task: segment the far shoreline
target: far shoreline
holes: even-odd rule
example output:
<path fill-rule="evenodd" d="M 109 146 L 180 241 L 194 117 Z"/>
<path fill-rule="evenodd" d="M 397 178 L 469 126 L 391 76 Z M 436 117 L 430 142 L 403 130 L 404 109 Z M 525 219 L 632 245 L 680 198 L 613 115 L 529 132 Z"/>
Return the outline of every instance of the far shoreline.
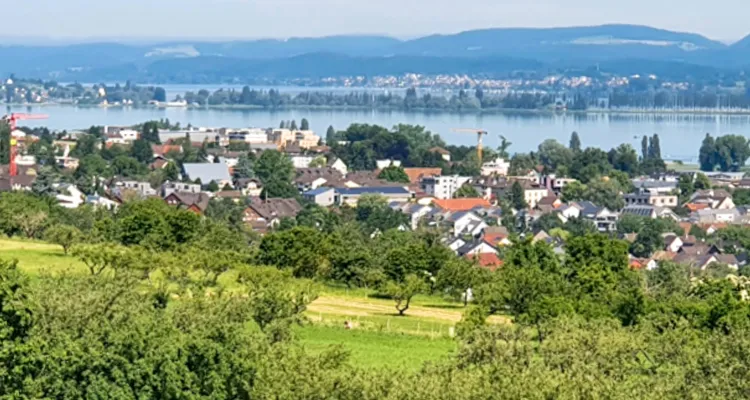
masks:
<path fill-rule="evenodd" d="M 504 115 L 516 114 L 539 115 L 629 115 L 700 116 L 750 116 L 750 109 L 728 110 L 644 110 L 602 109 L 580 110 L 528 109 L 515 109 L 509 108 L 452 110 L 448 109 L 442 110 L 419 108 L 408 109 L 399 107 L 371 107 L 349 106 L 315 106 L 293 105 L 278 107 L 268 107 L 249 105 L 209 105 L 201 106 L 197 105 L 175 106 L 141 104 L 143 105 L 128 105 L 118 104 L 112 105 L 90 104 L 81 104 L 48 102 L 46 103 L 7 103 L 3 104 L 8 111 L 14 108 L 41 108 L 64 107 L 86 109 L 110 109 L 165 110 L 169 109 L 239 111 L 264 111 L 269 112 L 302 110 L 303 111 L 352 111 L 375 112 L 398 112 L 407 114 L 437 115 L 442 114 L 465 115 Z"/>

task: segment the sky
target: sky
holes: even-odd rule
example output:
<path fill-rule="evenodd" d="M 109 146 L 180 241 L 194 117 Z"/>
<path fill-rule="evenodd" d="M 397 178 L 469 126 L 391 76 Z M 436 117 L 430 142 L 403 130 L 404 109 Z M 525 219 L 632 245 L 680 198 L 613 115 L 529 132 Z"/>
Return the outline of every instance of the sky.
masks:
<path fill-rule="evenodd" d="M 383 34 L 396 37 L 406 38 L 436 33 L 450 33 L 479 28 L 504 27 L 544 27 L 627 23 L 647 25 L 667 29 L 699 33 L 716 40 L 729 41 L 737 40 L 750 33 L 747 17 L 750 13 L 750 0 L 426 0 L 17 0 L 0 0 L 0 5 L 5 5 L 3 21 L 0 25 L 0 37 L 4 43 L 23 41 L 77 41 L 101 39 L 132 40 L 156 40 L 169 38 L 238 39 L 305 37 L 344 34 Z"/>

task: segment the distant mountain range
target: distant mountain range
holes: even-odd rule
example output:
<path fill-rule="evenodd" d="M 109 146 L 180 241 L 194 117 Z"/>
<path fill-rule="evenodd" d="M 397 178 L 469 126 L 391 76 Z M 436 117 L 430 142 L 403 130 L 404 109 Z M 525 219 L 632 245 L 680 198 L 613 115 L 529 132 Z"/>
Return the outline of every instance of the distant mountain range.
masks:
<path fill-rule="evenodd" d="M 0 73 L 30 77 L 85 81 L 106 81 L 131 79 L 136 81 L 184 83 L 246 81 L 256 79 L 314 78 L 349 75 L 391 75 L 407 73 L 438 74 L 460 73 L 502 76 L 520 71 L 542 73 L 553 71 L 611 67 L 619 73 L 661 73 L 679 75 L 706 74 L 750 69 L 750 36 L 730 46 L 697 34 L 677 32 L 636 25 L 603 25 L 594 27 L 486 29 L 447 35 L 435 35 L 409 40 L 402 40 L 381 36 L 344 36 L 221 42 L 171 42 L 145 46 L 102 43 L 59 46 L 0 46 Z"/>

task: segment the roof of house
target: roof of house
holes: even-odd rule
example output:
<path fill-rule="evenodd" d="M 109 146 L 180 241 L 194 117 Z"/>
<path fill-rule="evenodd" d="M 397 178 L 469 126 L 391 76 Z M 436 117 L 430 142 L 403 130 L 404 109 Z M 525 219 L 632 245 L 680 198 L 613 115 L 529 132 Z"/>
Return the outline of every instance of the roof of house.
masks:
<path fill-rule="evenodd" d="M 202 211 L 206 210 L 209 204 L 210 200 L 209 196 L 205 193 L 177 192 L 172 192 L 168 197 L 175 196 L 182 205 L 186 207 L 195 206 Z"/>
<path fill-rule="evenodd" d="M 443 172 L 441 168 L 404 168 L 404 171 L 409 178 L 411 183 L 418 183 L 422 177 L 426 176 L 439 175 Z"/>
<path fill-rule="evenodd" d="M 496 247 L 498 247 L 502 241 L 508 238 L 509 234 L 497 232 L 499 233 L 485 233 L 482 239 L 484 241 L 491 246 Z"/>
<path fill-rule="evenodd" d="M 554 206 L 554 204 L 558 201 L 558 197 L 554 195 L 548 195 L 539 200 L 537 204 L 539 206 L 546 206 L 544 205 L 550 206 Z"/>
<path fill-rule="evenodd" d="M 693 212 L 709 208 L 709 204 L 703 203 L 697 204 L 699 203 L 688 203 L 684 206 L 692 212 Z"/>
<path fill-rule="evenodd" d="M 258 198 L 255 198 L 248 207 L 269 222 L 274 219 L 279 218 L 295 217 L 302 209 L 302 206 L 298 203 L 296 199 L 272 198 L 262 200 Z"/>
<path fill-rule="evenodd" d="M 166 155 L 167 153 L 174 152 L 182 153 L 182 146 L 178 145 L 172 145 L 166 144 L 162 145 L 152 144 L 151 147 L 154 154 L 161 155 Z"/>
<path fill-rule="evenodd" d="M 342 195 L 349 196 L 358 196 L 368 194 L 397 195 L 407 195 L 411 193 L 407 188 L 398 186 L 379 186 L 373 187 L 367 186 L 369 187 L 343 188 L 337 188 L 336 192 Z"/>
<path fill-rule="evenodd" d="M 490 207 L 490 203 L 486 200 L 482 198 L 463 198 L 459 199 L 447 199 L 443 200 L 437 199 L 433 200 L 433 204 L 438 207 L 444 211 L 468 211 L 473 209 L 479 206 L 486 207 Z"/>
<path fill-rule="evenodd" d="M 328 181 L 339 180 L 343 180 L 344 178 L 343 174 L 337 170 L 332 168 L 298 168 L 296 171 L 297 175 L 295 179 L 295 183 L 302 184 L 310 184 L 317 180 L 322 178 Z"/>
<path fill-rule="evenodd" d="M 207 184 L 213 181 L 231 181 L 231 177 L 229 173 L 229 169 L 226 164 L 206 163 L 187 163 L 183 164 L 184 171 L 190 180 L 194 181 L 200 178 L 201 184 Z"/>
<path fill-rule="evenodd" d="M 218 198 L 225 198 L 238 199 L 244 197 L 242 193 L 242 192 L 234 190 L 231 190 L 227 191 L 220 191 L 216 193 L 215 192 L 215 197 Z"/>
<path fill-rule="evenodd" d="M 428 150 L 431 152 L 433 152 L 438 153 L 444 155 L 450 155 L 450 152 L 447 150 L 441 147 L 434 147 Z"/>
<path fill-rule="evenodd" d="M 736 256 L 732 254 L 717 254 L 715 255 L 714 255 L 719 263 L 731 265 L 737 265 L 740 263 L 739 262 Z"/>
<path fill-rule="evenodd" d="M 464 255 L 469 253 L 484 243 L 484 240 L 473 240 L 469 242 L 467 242 L 462 246 L 458 248 L 456 252 L 460 255 Z"/>
<path fill-rule="evenodd" d="M 468 254 L 463 257 L 474 262 L 481 267 L 486 268 L 493 271 L 502 266 L 504 262 L 499 258 L 497 254 L 493 253 L 483 253 L 475 255 Z"/>
<path fill-rule="evenodd" d="M 310 190 L 303 193 L 303 195 L 308 196 L 317 196 L 324 193 L 334 190 L 333 188 L 325 187 L 318 187 L 320 188 Z"/>
<path fill-rule="evenodd" d="M 585 216 L 590 215 L 594 215 L 598 213 L 601 209 L 601 208 L 589 201 L 579 201 L 574 204 L 578 205 L 581 210 L 581 214 Z"/>
<path fill-rule="evenodd" d="M 0 177 L 0 191 L 9 191 L 13 189 L 13 187 L 17 185 L 21 187 L 28 188 L 32 186 L 36 179 L 37 175 L 16 175 L 18 176 L 8 177 L 6 176 Z"/>
<path fill-rule="evenodd" d="M 656 207 L 651 205 L 629 205 L 622 209 L 622 214 L 635 215 L 645 217 L 651 217 L 652 213 L 656 210 Z"/>

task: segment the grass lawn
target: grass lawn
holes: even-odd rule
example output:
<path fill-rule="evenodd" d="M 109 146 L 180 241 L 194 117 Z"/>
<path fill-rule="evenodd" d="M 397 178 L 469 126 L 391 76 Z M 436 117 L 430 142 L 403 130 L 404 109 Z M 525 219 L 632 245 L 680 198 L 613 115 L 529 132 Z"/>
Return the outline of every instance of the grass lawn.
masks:
<path fill-rule="evenodd" d="M 677 172 L 694 171 L 700 170 L 700 165 L 696 164 L 683 163 L 669 162 L 664 163 L 666 164 L 668 170 L 673 170 Z"/>
<path fill-rule="evenodd" d="M 60 246 L 48 244 L 41 242 L 2 238 L 0 241 L 0 259 L 6 260 L 17 259 L 21 268 L 32 277 L 44 272 L 49 273 L 54 273 L 64 271 L 81 272 L 85 272 L 85 265 L 73 257 L 66 256 Z"/>
<path fill-rule="evenodd" d="M 361 367 L 387 368 L 391 369 L 395 368 L 412 371 L 418 370 L 425 362 L 441 360 L 455 353 L 457 345 L 454 340 L 447 338 L 432 339 L 410 335 L 368 331 L 354 329 L 349 331 L 341 327 L 333 327 L 313 325 L 298 329 L 297 334 L 304 346 L 311 351 L 320 352 L 335 346 L 339 345 L 350 352 L 349 362 L 353 365 Z"/>

